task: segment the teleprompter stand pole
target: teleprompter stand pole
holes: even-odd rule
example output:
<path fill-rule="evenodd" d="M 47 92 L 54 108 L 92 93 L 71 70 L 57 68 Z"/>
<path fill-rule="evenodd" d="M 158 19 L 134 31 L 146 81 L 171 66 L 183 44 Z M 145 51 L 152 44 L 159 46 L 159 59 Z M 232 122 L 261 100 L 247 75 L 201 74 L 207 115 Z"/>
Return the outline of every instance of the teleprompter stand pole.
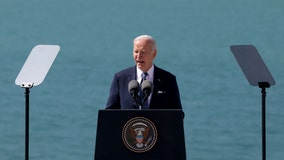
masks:
<path fill-rule="evenodd" d="M 29 160 L 29 98 L 30 88 L 34 87 L 33 86 L 33 84 L 22 84 L 21 87 L 24 88 L 25 88 L 25 116 L 26 114 L 25 119 L 25 160 Z"/>
<path fill-rule="evenodd" d="M 262 160 L 266 160 L 266 88 L 269 88 L 270 86 L 271 85 L 267 82 L 259 82 L 259 88 L 261 88 L 262 98 Z"/>
<path fill-rule="evenodd" d="M 28 160 L 29 158 L 29 91 L 30 93 L 29 88 L 26 88 L 25 91 L 26 106 L 26 110 L 25 113 L 26 111 L 25 124 L 25 160 Z"/>

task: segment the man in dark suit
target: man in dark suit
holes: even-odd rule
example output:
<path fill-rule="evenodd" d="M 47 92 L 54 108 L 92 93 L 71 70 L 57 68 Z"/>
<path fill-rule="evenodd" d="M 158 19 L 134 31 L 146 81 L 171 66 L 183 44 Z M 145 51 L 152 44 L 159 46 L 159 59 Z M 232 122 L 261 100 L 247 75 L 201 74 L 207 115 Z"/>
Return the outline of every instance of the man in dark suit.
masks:
<path fill-rule="evenodd" d="M 156 57 L 157 53 L 156 42 L 151 36 L 147 35 L 142 35 L 135 38 L 133 42 L 133 58 L 135 62 L 136 66 L 131 67 L 123 70 L 115 74 L 112 83 L 107 104 L 105 109 L 136 109 L 138 108 L 137 104 L 130 94 L 128 90 L 128 85 L 131 80 L 136 80 L 139 84 L 142 80 L 142 73 L 146 73 L 147 75 L 146 79 L 153 83 L 153 91 L 147 99 L 147 104 L 145 109 L 182 109 L 180 98 L 179 91 L 175 76 L 169 72 L 155 66 L 153 62 Z"/>

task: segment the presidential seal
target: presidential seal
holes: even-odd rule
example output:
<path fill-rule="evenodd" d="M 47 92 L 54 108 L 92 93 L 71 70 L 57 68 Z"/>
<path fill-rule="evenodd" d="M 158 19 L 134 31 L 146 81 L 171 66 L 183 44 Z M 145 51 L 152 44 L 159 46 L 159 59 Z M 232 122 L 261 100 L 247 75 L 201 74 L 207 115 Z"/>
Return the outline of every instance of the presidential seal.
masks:
<path fill-rule="evenodd" d="M 122 138 L 125 145 L 128 149 L 134 152 L 138 153 L 142 153 L 150 150 L 155 144 L 157 140 L 157 130 L 155 126 L 149 119 L 142 117 L 137 117 L 130 119 L 124 126 L 122 132 Z"/>

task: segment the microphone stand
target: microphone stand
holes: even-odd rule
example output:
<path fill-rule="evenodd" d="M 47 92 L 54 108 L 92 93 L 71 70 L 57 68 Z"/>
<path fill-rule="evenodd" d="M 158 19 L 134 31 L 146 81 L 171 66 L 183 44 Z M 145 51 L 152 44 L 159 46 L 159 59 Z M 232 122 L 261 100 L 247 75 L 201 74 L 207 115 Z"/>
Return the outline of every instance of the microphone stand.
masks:
<path fill-rule="evenodd" d="M 142 107 L 142 103 L 141 98 L 143 97 L 141 97 L 135 92 L 130 92 L 131 96 L 135 101 L 135 102 L 138 107 L 138 109 L 140 109 L 141 111 Z"/>
<path fill-rule="evenodd" d="M 144 104 L 148 98 L 149 96 L 149 94 L 145 94 L 143 101 L 142 100 L 142 105 L 144 105 Z"/>
<path fill-rule="evenodd" d="M 135 99 L 137 105 L 139 110 L 143 109 L 142 108 L 142 104 L 143 104 L 141 100 L 142 97 L 141 97 L 137 95 L 137 97 Z"/>
<path fill-rule="evenodd" d="M 142 107 L 146 100 L 147 97 L 148 99 L 148 95 L 145 95 L 143 100 L 143 96 L 136 95 L 138 96 L 135 98 L 134 98 L 138 107 L 139 110 L 142 110 Z"/>
<path fill-rule="evenodd" d="M 140 96 L 138 95 L 133 97 L 137 105 L 139 110 L 142 110 L 142 107 L 146 101 L 149 96 L 149 94 L 145 94 L 145 96 Z"/>

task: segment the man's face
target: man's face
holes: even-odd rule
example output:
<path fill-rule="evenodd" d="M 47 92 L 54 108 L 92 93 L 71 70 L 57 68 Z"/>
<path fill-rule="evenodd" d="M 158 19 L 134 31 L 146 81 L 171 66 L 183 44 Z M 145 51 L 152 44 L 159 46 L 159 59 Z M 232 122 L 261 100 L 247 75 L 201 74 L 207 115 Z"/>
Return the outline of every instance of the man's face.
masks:
<path fill-rule="evenodd" d="M 133 53 L 133 57 L 136 64 L 138 68 L 145 72 L 149 70 L 153 64 L 153 60 L 155 59 L 157 53 L 156 48 L 155 50 L 153 44 L 150 39 L 141 38 L 143 39 L 139 39 L 135 41 L 134 40 Z"/>

